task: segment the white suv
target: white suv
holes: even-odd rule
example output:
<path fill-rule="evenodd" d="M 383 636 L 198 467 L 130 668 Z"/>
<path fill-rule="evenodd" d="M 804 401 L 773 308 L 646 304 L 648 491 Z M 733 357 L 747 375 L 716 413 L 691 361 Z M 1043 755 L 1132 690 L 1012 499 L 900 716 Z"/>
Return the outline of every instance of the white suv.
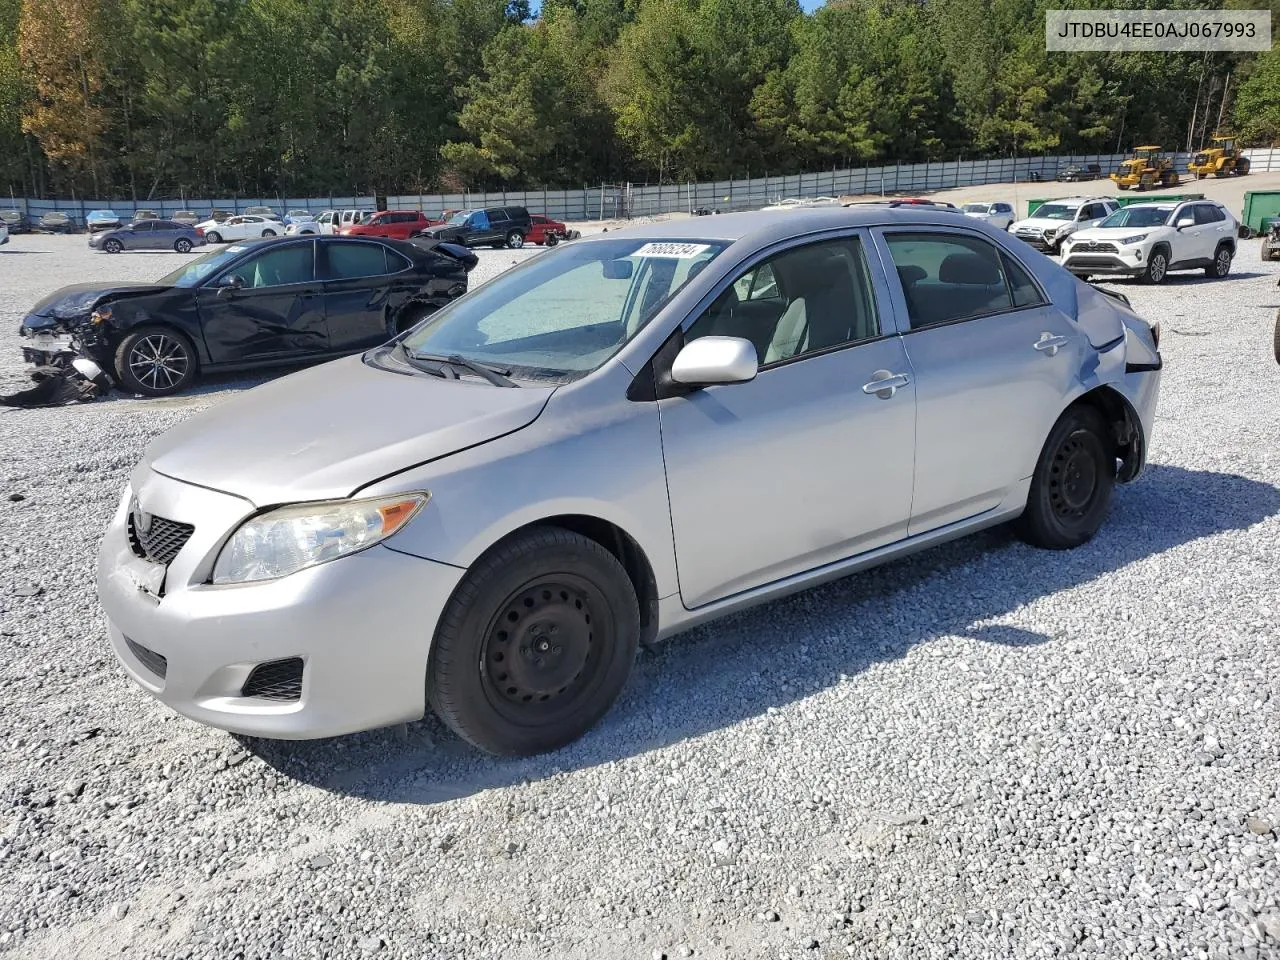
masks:
<path fill-rule="evenodd" d="M 1097 275 L 1140 277 L 1149 283 L 1161 283 L 1170 271 L 1200 269 L 1209 277 L 1220 278 L 1228 275 L 1235 252 L 1239 223 L 1223 205 L 1206 200 L 1181 202 L 1171 201 L 1134 204 L 1120 209 L 1097 227 L 1076 232 L 1063 246 L 1063 267 L 1082 278 Z"/>
<path fill-rule="evenodd" d="M 1073 197 L 1045 201 L 1027 218 L 1013 223 L 1009 229 L 1015 236 L 1044 253 L 1057 253 L 1064 238 L 1079 230 L 1096 225 L 1120 207 L 1114 199 L 1099 197 Z"/>

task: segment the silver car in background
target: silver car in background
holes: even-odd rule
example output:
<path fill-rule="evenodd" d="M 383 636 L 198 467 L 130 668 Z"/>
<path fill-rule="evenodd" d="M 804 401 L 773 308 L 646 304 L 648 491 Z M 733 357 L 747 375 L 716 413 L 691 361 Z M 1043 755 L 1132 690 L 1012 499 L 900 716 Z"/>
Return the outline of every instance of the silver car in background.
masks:
<path fill-rule="evenodd" d="M 171 220 L 149 218 L 135 221 L 113 229 L 106 229 L 88 235 L 88 247 L 110 253 L 118 253 L 128 250 L 173 250 L 180 253 L 189 253 L 194 247 L 204 245 L 206 241 L 203 230 L 193 225 Z"/>
<path fill-rule="evenodd" d="M 154 441 L 123 492 L 99 553 L 98 589 L 115 651 L 134 681 L 187 717 L 243 734 L 290 739 L 335 735 L 422 717 L 429 707 L 471 743 L 494 753 L 530 755 L 578 738 L 606 712 L 625 684 L 638 646 L 747 607 L 1009 520 L 1027 541 L 1052 550 L 1085 544 L 1105 521 L 1114 483 L 1134 480 L 1145 464 L 1161 373 L 1157 328 L 1031 249 L 981 222 L 938 211 L 868 208 L 736 214 L 631 228 L 559 247 L 530 259 L 445 307 L 387 345 L 266 384 L 194 416 Z"/>

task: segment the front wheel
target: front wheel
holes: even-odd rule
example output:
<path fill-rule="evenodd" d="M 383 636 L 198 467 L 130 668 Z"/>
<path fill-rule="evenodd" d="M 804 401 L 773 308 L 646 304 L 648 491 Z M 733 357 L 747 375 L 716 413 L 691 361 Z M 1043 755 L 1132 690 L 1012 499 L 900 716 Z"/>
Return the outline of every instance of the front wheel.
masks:
<path fill-rule="evenodd" d="M 120 343 L 115 356 L 115 367 L 119 382 L 130 392 L 151 396 L 166 396 L 175 394 L 186 388 L 194 378 L 196 367 L 195 352 L 189 340 L 181 334 L 168 328 L 152 326 L 132 331 Z"/>
<path fill-rule="evenodd" d="M 438 623 L 427 671 L 427 694 L 434 711 L 460 736 L 487 752 L 504 755 L 533 755 L 558 748 L 581 737 L 607 712 L 628 679 L 638 644 L 640 624 L 636 594 L 627 573 L 613 554 L 594 541 L 558 527 L 536 527 L 515 535 L 489 551 L 463 578 Z"/>
<path fill-rule="evenodd" d="M 1114 485 L 1115 455 L 1104 418 L 1093 407 L 1078 405 L 1068 409 L 1053 427 L 1043 448 L 1034 473 L 1025 511 L 1017 522 L 1018 533 L 1028 544 L 1047 549 L 1067 549 L 1082 545 L 1096 534 L 1107 514 Z"/>
<path fill-rule="evenodd" d="M 506 247 L 513 249 L 518 249 L 524 246 L 524 236 L 519 230 L 511 230 L 506 237 Z"/>
<path fill-rule="evenodd" d="M 1217 249 L 1212 265 L 1205 267 L 1205 275 L 1210 278 L 1219 279 L 1225 278 L 1229 274 L 1232 263 L 1232 253 L 1226 246 L 1222 246 Z"/>
<path fill-rule="evenodd" d="M 174 247 L 175 251 L 181 254 L 186 254 L 190 252 L 192 248 L 192 244 L 190 240 L 186 238 L 180 238 L 175 242 Z"/>
<path fill-rule="evenodd" d="M 1149 257 L 1146 269 L 1142 275 L 1143 281 L 1150 284 L 1157 285 L 1163 282 L 1167 274 L 1168 262 L 1168 256 L 1161 250 L 1156 250 Z"/>
<path fill-rule="evenodd" d="M 105 252 L 112 254 L 118 254 L 123 250 L 123 246 L 120 240 L 112 238 L 107 240 L 103 244 L 103 248 Z"/>

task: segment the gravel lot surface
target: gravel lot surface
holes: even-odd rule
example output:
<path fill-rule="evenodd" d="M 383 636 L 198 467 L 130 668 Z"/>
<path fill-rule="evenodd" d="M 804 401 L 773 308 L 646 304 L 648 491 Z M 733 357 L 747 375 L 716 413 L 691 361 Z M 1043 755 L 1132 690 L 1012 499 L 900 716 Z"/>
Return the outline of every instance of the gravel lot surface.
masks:
<path fill-rule="evenodd" d="M 696 630 L 641 656 L 623 700 L 586 740 L 544 759 L 499 762 L 464 747 L 433 720 L 346 739 L 296 744 L 240 740 L 174 716 L 127 681 L 109 651 L 91 580 L 95 547 L 128 473 L 153 434 L 257 380 L 223 379 L 188 397 L 162 402 L 118 398 L 65 409 L 0 412 L 0 955 L 35 958 L 588 958 L 1280 957 L 1280 402 L 1280 371 L 1270 354 L 1277 268 L 1258 262 L 1256 241 L 1246 244 L 1228 281 L 1178 275 L 1160 289 L 1117 283 L 1146 315 L 1163 320 L 1164 384 L 1149 473 L 1117 495 L 1111 519 L 1094 543 L 1071 553 L 1036 552 L 997 530 Z M 0 391 L 24 387 L 15 326 L 35 298 L 70 281 L 160 276 L 178 254 L 92 255 L 81 238 L 20 237 L 0 252 Z M 480 280 L 531 253 L 481 252 Z"/>

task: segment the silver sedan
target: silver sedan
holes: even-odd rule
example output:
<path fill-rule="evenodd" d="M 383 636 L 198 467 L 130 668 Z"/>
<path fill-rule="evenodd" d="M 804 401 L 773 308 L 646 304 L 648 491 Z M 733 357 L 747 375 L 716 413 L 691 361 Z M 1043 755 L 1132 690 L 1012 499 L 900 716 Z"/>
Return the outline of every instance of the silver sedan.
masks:
<path fill-rule="evenodd" d="M 1161 374 L 1157 327 L 1018 241 L 979 221 L 936 212 L 870 207 L 698 217 L 609 233 L 544 252 L 457 300 L 387 345 L 265 384 L 189 419 L 156 440 L 132 475 L 100 549 L 97 584 L 116 654 L 137 683 L 188 718 L 248 735 L 318 738 L 419 718 L 432 708 L 461 736 L 492 753 L 532 754 L 575 740 L 603 716 L 625 685 L 638 647 L 732 612 L 997 524 L 1011 522 L 1029 543 L 1054 550 L 1085 544 L 1104 522 L 1115 483 L 1133 481 L 1144 467 Z"/>

